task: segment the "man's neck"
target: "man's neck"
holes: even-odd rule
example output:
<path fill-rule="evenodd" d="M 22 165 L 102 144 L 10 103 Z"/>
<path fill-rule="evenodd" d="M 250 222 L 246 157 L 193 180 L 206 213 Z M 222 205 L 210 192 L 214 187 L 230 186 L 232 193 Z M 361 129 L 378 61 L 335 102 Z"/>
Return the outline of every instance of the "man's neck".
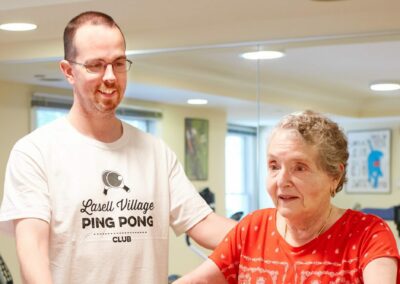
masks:
<path fill-rule="evenodd" d="M 122 136 L 123 130 L 121 121 L 114 114 L 102 115 L 85 115 L 81 113 L 74 111 L 72 108 L 68 115 L 68 120 L 74 128 L 84 135 L 92 138 L 102 142 L 109 143 L 113 142 L 117 140 Z"/>

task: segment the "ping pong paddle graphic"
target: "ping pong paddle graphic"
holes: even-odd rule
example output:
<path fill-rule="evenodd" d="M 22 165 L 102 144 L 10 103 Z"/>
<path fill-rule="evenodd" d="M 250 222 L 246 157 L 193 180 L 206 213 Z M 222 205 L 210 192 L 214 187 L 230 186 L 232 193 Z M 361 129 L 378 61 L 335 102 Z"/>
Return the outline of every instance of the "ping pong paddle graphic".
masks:
<path fill-rule="evenodd" d="M 112 188 L 120 188 L 128 192 L 130 191 L 130 188 L 124 184 L 123 177 L 118 173 L 114 171 L 112 171 L 106 170 L 108 171 L 104 171 L 102 175 L 102 179 L 105 187 L 103 192 L 106 196 L 107 194 L 109 189 Z"/>

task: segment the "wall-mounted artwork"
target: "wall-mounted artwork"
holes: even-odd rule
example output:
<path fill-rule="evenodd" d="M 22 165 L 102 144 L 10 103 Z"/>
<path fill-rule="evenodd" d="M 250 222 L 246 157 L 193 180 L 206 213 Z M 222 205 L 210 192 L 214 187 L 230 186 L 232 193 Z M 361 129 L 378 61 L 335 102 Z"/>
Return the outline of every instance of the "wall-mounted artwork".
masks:
<path fill-rule="evenodd" d="M 353 131 L 348 133 L 349 160 L 348 167 L 348 181 L 346 187 L 346 191 L 349 193 L 390 193 L 390 162 L 391 140 L 391 133 L 389 129 L 381 129 L 383 130 Z"/>
<path fill-rule="evenodd" d="M 209 140 L 208 131 L 208 120 L 192 118 L 186 118 L 185 121 L 185 171 L 189 179 L 194 180 L 208 180 L 208 138 Z"/>

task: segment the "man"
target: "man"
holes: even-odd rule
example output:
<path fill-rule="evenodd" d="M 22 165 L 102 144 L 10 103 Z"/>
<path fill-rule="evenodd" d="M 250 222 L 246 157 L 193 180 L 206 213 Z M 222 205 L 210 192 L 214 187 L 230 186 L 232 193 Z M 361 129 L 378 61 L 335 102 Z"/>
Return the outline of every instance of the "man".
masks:
<path fill-rule="evenodd" d="M 130 63 L 125 54 L 126 44 L 121 30 L 110 16 L 97 12 L 85 12 L 72 19 L 64 30 L 64 43 L 65 59 L 60 62 L 60 68 L 73 89 L 74 100 L 73 105 L 67 117 L 56 121 L 35 131 L 18 141 L 11 152 L 7 168 L 4 197 L 0 215 L 0 220 L 14 228 L 22 276 L 26 283 L 165 283 L 167 278 L 168 244 L 169 224 L 178 235 L 185 232 L 202 246 L 213 249 L 233 225 L 233 221 L 218 216 L 211 211 L 187 179 L 174 153 L 161 141 L 122 122 L 115 116 L 115 111 L 124 96 Z"/>

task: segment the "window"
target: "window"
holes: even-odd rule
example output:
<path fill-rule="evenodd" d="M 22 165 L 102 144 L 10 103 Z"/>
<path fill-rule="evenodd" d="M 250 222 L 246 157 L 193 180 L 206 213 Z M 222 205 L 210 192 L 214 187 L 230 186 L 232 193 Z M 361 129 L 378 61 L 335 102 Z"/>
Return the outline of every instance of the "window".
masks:
<path fill-rule="evenodd" d="M 256 179 L 256 139 L 257 129 L 252 127 L 246 127 L 233 125 L 229 125 L 226 139 L 225 172 L 226 185 L 225 194 L 225 204 L 227 216 L 231 216 L 238 211 L 242 211 L 246 214 L 256 209 L 257 206 L 256 201 L 257 192 Z"/>
<path fill-rule="evenodd" d="M 72 98 L 67 96 L 62 96 L 43 94 L 34 94 L 31 101 L 32 115 L 32 124 L 31 128 L 34 129 L 46 124 L 60 117 L 67 115 L 72 104 Z M 117 116 L 125 122 L 132 125 L 145 132 L 157 134 L 157 120 L 161 118 L 162 116 L 160 112 L 120 106 L 117 110 Z"/>

